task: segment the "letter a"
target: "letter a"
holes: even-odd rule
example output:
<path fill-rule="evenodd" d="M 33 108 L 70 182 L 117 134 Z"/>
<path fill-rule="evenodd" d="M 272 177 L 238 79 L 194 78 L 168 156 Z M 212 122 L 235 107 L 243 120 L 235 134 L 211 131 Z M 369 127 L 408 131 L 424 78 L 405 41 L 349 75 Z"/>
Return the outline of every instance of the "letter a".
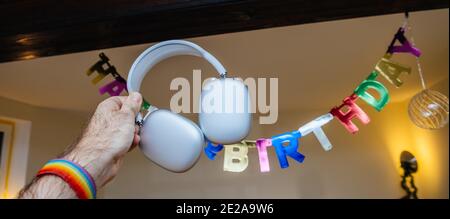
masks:
<path fill-rule="evenodd" d="M 403 83 L 399 78 L 402 73 L 406 73 L 411 74 L 411 69 L 412 68 L 403 66 L 397 63 L 392 62 L 390 59 L 392 55 L 393 54 L 386 53 L 384 57 L 378 62 L 375 68 L 376 71 L 384 76 L 389 82 L 393 84 L 397 87 L 400 87 Z"/>

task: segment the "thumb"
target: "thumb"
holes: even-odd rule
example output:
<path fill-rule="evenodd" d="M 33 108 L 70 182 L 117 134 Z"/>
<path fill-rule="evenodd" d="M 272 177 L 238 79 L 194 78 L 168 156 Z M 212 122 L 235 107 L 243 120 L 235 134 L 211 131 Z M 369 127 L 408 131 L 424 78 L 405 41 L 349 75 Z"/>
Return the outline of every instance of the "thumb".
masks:
<path fill-rule="evenodd" d="M 137 116 L 136 115 L 140 110 L 142 102 L 142 97 L 140 93 L 136 92 L 131 92 L 127 98 L 123 102 L 121 110 L 128 113 L 133 113 L 134 116 Z"/>

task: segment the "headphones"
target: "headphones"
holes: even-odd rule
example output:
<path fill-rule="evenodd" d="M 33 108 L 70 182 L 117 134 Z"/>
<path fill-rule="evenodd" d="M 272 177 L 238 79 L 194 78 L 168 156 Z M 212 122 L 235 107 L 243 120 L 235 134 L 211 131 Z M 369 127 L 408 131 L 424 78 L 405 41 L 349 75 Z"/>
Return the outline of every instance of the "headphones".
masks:
<path fill-rule="evenodd" d="M 145 156 L 160 166 L 172 172 L 183 172 L 188 170 L 196 163 L 207 140 L 219 144 L 227 144 L 239 142 L 247 136 L 250 130 L 251 123 L 250 104 L 250 97 L 247 86 L 239 79 L 226 77 L 227 71 L 216 58 L 196 44 L 182 40 L 171 40 L 158 43 L 145 50 L 134 62 L 128 74 L 127 86 L 128 92 L 136 92 L 140 90 L 141 84 L 145 76 L 152 67 L 161 61 L 174 56 L 185 55 L 197 56 L 206 59 L 216 70 L 220 76 L 204 83 L 200 97 L 199 128 L 195 123 L 184 117 L 165 109 L 159 109 L 153 106 L 148 111 L 144 117 L 139 113 L 136 118 L 137 122 L 141 127 L 140 134 L 141 138 L 140 147 Z"/>

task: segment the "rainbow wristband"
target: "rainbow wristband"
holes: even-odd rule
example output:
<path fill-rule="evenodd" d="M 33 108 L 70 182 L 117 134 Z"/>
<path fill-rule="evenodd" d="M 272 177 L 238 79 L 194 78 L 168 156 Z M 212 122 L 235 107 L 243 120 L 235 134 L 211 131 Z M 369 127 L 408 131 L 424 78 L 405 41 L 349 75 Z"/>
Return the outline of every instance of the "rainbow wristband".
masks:
<path fill-rule="evenodd" d="M 88 172 L 82 167 L 70 161 L 62 159 L 54 159 L 45 164 L 43 168 L 38 172 L 37 177 L 48 174 L 55 175 L 61 178 L 68 183 L 70 187 L 74 190 L 78 198 L 83 199 L 96 199 L 96 187 L 95 182 Z"/>

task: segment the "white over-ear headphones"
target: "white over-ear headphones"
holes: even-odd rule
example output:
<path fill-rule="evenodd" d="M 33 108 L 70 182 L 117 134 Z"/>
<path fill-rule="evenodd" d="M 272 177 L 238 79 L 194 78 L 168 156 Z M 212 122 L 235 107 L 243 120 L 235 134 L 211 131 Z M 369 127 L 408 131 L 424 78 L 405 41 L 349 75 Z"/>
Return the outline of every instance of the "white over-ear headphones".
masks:
<path fill-rule="evenodd" d="M 140 147 L 144 154 L 151 160 L 162 167 L 174 172 L 184 172 L 193 166 L 198 159 L 205 142 L 204 136 L 212 142 L 220 144 L 228 144 L 238 142 L 248 135 L 251 123 L 250 104 L 250 97 L 247 86 L 240 80 L 232 78 L 226 78 L 226 70 L 216 58 L 196 44 L 181 40 L 171 40 L 156 44 L 144 51 L 134 62 L 129 72 L 127 86 L 129 92 L 138 91 L 145 76 L 152 67 L 161 61 L 170 57 L 181 55 L 191 55 L 205 58 L 218 72 L 221 78 L 208 81 L 202 89 L 200 100 L 200 109 L 199 118 L 200 128 L 193 122 L 179 115 L 167 110 L 153 108 L 143 117 L 138 113 L 137 120 L 142 126 Z"/>

